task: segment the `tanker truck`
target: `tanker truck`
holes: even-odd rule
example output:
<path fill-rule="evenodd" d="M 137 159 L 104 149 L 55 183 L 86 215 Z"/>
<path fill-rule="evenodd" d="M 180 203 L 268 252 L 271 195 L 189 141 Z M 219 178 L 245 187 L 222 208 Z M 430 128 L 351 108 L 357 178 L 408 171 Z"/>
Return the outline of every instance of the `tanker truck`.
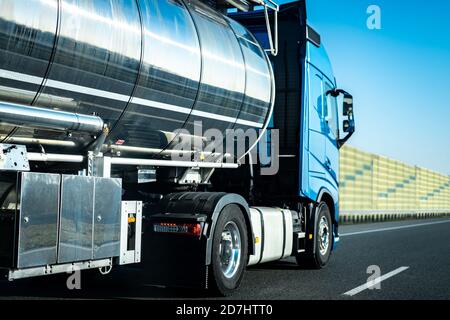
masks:
<path fill-rule="evenodd" d="M 239 287 L 247 266 L 294 257 L 299 265 L 320 269 L 326 266 L 338 242 L 339 199 L 338 192 L 339 149 L 355 131 L 352 95 L 337 87 L 330 62 L 319 35 L 308 23 L 305 0 L 282 5 L 266 0 L 85 0 L 0 0 L 0 271 L 9 281 L 98 268 L 104 275 L 116 267 L 142 271 L 156 285 L 198 287 L 227 296 Z"/>

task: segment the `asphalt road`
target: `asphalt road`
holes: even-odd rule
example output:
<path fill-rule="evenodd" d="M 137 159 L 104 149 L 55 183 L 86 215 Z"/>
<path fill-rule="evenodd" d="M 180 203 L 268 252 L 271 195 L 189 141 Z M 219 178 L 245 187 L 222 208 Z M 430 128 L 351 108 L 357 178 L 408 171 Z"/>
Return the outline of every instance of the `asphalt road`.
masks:
<path fill-rule="evenodd" d="M 381 223 L 362 225 L 342 226 L 340 230 L 342 236 L 340 246 L 334 254 L 328 267 L 322 270 L 303 270 L 298 268 L 293 259 L 252 267 L 247 270 L 241 288 L 231 299 L 403 299 L 450 299 L 450 219 L 433 219 L 416 221 Z M 159 299 L 172 298 L 187 299 L 206 298 L 203 292 L 181 289 L 168 289 L 142 284 L 142 276 L 130 270 L 121 270 L 104 277 L 82 277 L 82 289 L 69 291 L 65 285 L 67 274 L 51 278 L 41 278 L 21 280 L 13 282 L 0 281 L 0 298 L 11 299 L 91 299 L 117 298 L 134 299 Z M 369 275 L 366 270 L 370 266 L 377 266 L 380 271 L 372 285 L 381 280 L 379 289 L 365 289 Z"/>

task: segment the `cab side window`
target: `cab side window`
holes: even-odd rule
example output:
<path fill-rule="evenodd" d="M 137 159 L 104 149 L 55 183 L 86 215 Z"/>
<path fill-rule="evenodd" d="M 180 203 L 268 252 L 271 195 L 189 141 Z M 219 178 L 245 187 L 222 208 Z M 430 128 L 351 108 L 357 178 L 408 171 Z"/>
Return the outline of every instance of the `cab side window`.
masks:
<path fill-rule="evenodd" d="M 325 94 L 334 88 L 326 81 L 324 84 L 324 119 L 328 127 L 334 138 L 338 139 L 338 132 L 339 128 L 338 123 L 338 118 L 337 101 L 336 97 Z"/>
<path fill-rule="evenodd" d="M 320 74 L 315 73 L 312 79 L 311 84 L 311 96 L 313 103 L 314 107 L 318 113 L 320 118 L 322 119 L 323 117 L 323 99 L 322 82 L 322 78 Z"/>

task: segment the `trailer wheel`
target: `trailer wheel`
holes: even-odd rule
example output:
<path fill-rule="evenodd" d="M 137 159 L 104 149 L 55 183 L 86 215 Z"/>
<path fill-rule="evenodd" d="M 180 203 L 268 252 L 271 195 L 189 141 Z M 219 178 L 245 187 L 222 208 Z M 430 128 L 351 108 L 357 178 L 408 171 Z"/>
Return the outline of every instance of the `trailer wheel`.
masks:
<path fill-rule="evenodd" d="M 315 243 L 315 252 L 313 252 L 313 243 L 306 248 L 306 252 L 296 255 L 297 263 L 302 267 L 317 269 L 320 269 L 325 267 L 329 261 L 331 253 L 332 241 L 332 223 L 330 211 L 327 204 L 324 202 L 320 202 L 319 207 L 313 240 Z"/>
<path fill-rule="evenodd" d="M 212 252 L 210 281 L 209 288 L 214 292 L 221 295 L 226 296 L 230 295 L 234 290 L 238 288 L 243 277 L 246 266 L 248 255 L 248 242 L 246 222 L 240 208 L 234 204 L 230 204 L 225 207 L 220 214 L 214 231 Z"/>

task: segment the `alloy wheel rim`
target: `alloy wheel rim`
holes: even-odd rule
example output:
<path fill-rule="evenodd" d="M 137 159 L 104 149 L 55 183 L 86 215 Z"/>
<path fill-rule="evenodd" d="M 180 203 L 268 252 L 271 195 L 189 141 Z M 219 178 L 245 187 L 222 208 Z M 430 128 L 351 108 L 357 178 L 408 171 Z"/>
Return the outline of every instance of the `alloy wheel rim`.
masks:
<path fill-rule="evenodd" d="M 236 273 L 239 267 L 241 258 L 241 237 L 239 229 L 235 222 L 231 221 L 225 225 L 221 235 L 221 239 L 219 247 L 221 271 L 226 278 L 232 278 Z"/>

